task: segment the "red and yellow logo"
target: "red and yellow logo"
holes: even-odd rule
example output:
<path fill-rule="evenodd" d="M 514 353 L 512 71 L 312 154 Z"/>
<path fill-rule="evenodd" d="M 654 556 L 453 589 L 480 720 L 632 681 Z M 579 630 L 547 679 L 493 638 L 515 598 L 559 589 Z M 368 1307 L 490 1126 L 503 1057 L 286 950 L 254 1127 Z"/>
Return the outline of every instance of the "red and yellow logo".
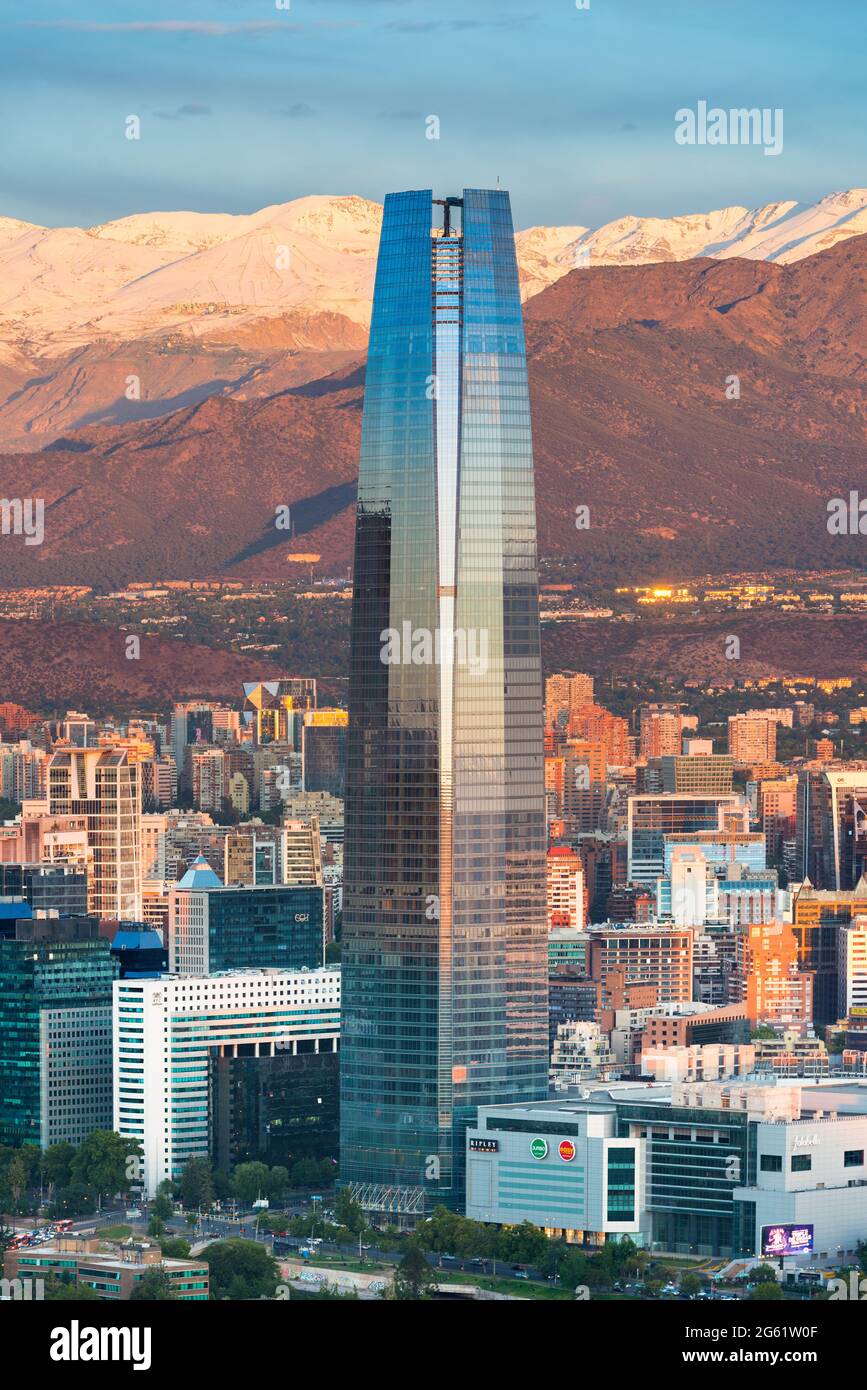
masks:
<path fill-rule="evenodd" d="M 576 1153 L 576 1149 L 574 1143 L 568 1139 L 563 1139 L 559 1145 L 559 1154 L 562 1160 L 568 1162 L 572 1161 L 575 1157 Z"/>

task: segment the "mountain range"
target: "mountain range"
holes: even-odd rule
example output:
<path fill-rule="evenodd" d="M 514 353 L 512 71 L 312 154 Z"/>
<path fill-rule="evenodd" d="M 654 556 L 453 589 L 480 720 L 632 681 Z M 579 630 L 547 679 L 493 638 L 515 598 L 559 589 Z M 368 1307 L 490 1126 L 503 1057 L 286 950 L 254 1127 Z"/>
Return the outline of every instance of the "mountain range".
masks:
<path fill-rule="evenodd" d="M 827 502 L 865 485 L 867 452 L 867 236 L 856 236 L 790 263 L 725 256 L 568 270 L 525 304 L 534 433 L 541 553 L 566 556 L 596 587 L 737 570 L 863 567 L 863 537 L 828 534 Z M 133 580 L 227 574 L 276 578 L 300 572 L 293 555 L 318 554 L 320 572 L 341 573 L 350 562 L 364 367 L 363 350 L 346 348 L 338 365 L 314 351 L 320 374 L 278 387 L 273 374 L 263 395 L 218 393 L 163 415 L 116 424 L 88 423 L 36 453 L 0 454 L 0 495 L 46 498 L 45 544 L 27 547 L 23 537 L 3 538 L 4 582 L 20 584 L 79 582 L 111 587 Z M 291 509 L 291 533 L 274 527 L 278 507 Z M 575 526 L 578 507 L 589 508 L 589 529 Z"/>
<path fill-rule="evenodd" d="M 309 196 L 244 215 L 175 212 L 138 214 L 89 228 L 48 228 L 0 217 L 0 450 L 37 450 L 83 428 L 153 420 L 217 394 L 242 402 L 266 399 L 324 377 L 356 361 L 365 349 L 381 215 L 380 205 L 359 197 Z M 529 300 L 576 271 L 711 259 L 725 261 L 739 258 L 782 266 L 802 262 L 867 232 L 867 188 L 830 194 L 811 206 L 782 201 L 751 210 L 738 206 L 672 218 L 625 216 L 594 229 L 581 226 L 533 227 L 516 233 L 516 248 L 524 297 Z"/>

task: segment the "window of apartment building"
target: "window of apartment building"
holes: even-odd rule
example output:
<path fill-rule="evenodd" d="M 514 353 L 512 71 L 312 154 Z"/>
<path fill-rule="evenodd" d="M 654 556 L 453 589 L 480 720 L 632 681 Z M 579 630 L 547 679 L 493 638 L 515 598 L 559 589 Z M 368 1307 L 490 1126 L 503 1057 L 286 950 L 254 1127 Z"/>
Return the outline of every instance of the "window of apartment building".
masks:
<path fill-rule="evenodd" d="M 855 1167 L 860 1167 L 864 1165 L 864 1149 L 859 1150 L 849 1150 L 844 1152 L 844 1167 L 848 1168 Z"/>
<path fill-rule="evenodd" d="M 782 1172 L 782 1156 L 774 1154 L 762 1154 L 760 1160 L 760 1170 L 766 1172 Z"/>
<path fill-rule="evenodd" d="M 807 1172 L 811 1171 L 812 1165 L 812 1156 L 809 1154 L 794 1154 L 791 1159 L 791 1172 Z"/>

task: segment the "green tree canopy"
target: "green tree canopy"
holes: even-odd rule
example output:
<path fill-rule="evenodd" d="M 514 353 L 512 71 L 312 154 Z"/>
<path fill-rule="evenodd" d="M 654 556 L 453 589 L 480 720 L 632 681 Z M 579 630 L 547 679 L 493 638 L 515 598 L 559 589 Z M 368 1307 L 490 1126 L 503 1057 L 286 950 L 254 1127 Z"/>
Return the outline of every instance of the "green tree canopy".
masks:
<path fill-rule="evenodd" d="M 132 1183 L 137 1180 L 138 1164 L 128 1161 L 135 1159 L 141 1161 L 141 1148 L 137 1141 L 123 1137 L 111 1130 L 98 1130 L 91 1133 L 78 1148 L 70 1163 L 70 1176 L 73 1181 L 92 1187 L 99 1194 L 109 1197 L 118 1192 L 128 1191 Z"/>
<path fill-rule="evenodd" d="M 170 1278 L 164 1269 L 158 1265 L 148 1269 L 136 1283 L 130 1295 L 130 1301 L 175 1301 L 177 1297 Z"/>
<path fill-rule="evenodd" d="M 206 1157 L 194 1157 L 188 1158 L 183 1168 L 179 1184 L 181 1199 L 187 1209 L 209 1208 L 214 1199 L 214 1182 L 211 1164 Z"/>
<path fill-rule="evenodd" d="M 213 1298 L 239 1300 L 273 1296 L 279 1281 L 279 1267 L 264 1245 L 237 1237 L 211 1243 L 201 1253 L 201 1258 L 209 1263 L 211 1294 Z"/>
<path fill-rule="evenodd" d="M 266 1197 L 268 1193 L 270 1170 L 266 1164 L 259 1162 L 250 1162 L 237 1165 L 232 1174 L 232 1186 L 234 1194 L 241 1203 L 248 1205 L 259 1198 Z"/>
<path fill-rule="evenodd" d="M 434 1285 L 434 1274 L 424 1252 L 414 1239 L 407 1244 L 407 1248 L 396 1269 L 394 1279 L 394 1290 L 395 1298 L 402 1301 L 417 1300 L 425 1297 Z"/>

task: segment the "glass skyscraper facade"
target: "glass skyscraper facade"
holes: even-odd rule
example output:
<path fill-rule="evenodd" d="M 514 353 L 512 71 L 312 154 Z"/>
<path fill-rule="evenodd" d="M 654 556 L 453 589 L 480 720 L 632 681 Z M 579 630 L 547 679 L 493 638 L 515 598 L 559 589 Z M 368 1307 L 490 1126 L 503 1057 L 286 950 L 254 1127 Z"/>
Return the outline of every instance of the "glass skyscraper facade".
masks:
<path fill-rule="evenodd" d="M 388 195 L 385 202 L 366 377 L 356 532 L 346 803 L 341 1088 L 341 1173 L 368 1209 L 410 1221 L 439 1202 L 459 1207 L 463 1199 L 463 1132 L 479 1104 L 544 1098 L 547 1092 L 547 955 L 541 663 L 532 444 L 525 348 L 509 197 L 503 190 L 465 190 L 462 197 L 435 201 L 427 190 Z"/>

